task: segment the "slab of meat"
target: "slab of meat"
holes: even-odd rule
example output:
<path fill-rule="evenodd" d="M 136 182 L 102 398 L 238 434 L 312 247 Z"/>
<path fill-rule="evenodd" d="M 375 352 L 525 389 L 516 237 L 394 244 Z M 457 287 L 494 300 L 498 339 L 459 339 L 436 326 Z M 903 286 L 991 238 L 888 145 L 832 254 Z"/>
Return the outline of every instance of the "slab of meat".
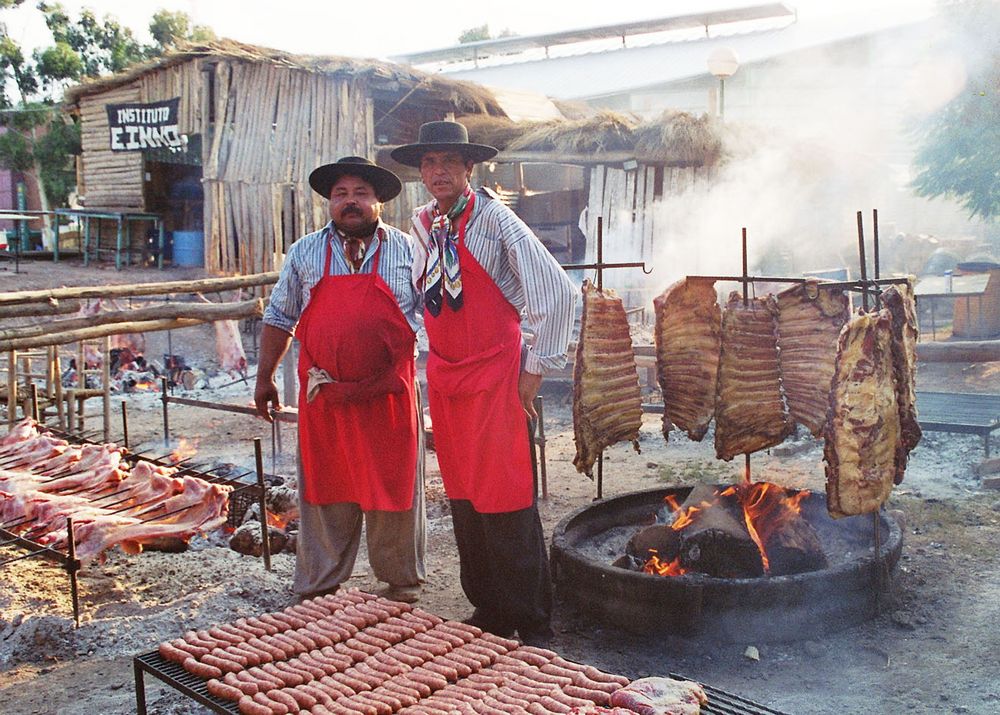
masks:
<path fill-rule="evenodd" d="M 715 444 L 717 457 L 727 461 L 739 454 L 751 453 L 780 443 L 792 432 L 793 424 L 785 408 L 781 389 L 777 341 L 777 304 L 773 296 L 751 299 L 745 307 L 741 295 L 735 291 L 730 294 L 722 319 L 721 353 L 717 388 Z"/>
<path fill-rule="evenodd" d="M 633 348 L 627 319 L 622 302 L 612 291 L 602 292 L 585 280 L 583 287 L 583 312 L 574 368 L 573 414 L 576 449 L 574 464 L 578 471 L 591 476 L 593 466 L 603 449 L 620 441 L 631 441 L 638 452 L 638 434 L 642 419 L 641 398 Z"/>
<path fill-rule="evenodd" d="M 233 376 L 246 374 L 247 362 L 239 330 L 239 324 L 237 320 L 219 320 L 213 322 L 216 340 L 216 350 L 221 369 Z M 202 301 L 211 304 L 210 300 L 199 295 Z M 237 293 L 236 301 L 240 301 L 241 293 Z"/>
<path fill-rule="evenodd" d="M 916 345 L 918 336 L 915 299 L 912 283 L 891 286 L 882 293 L 881 301 L 892 317 L 892 355 L 901 433 L 897 451 L 895 483 L 899 484 L 903 480 L 909 452 L 918 444 L 922 436 L 922 431 L 919 425 L 916 406 Z"/>
<path fill-rule="evenodd" d="M 611 697 L 611 706 L 626 708 L 640 715 L 696 715 L 701 712 L 701 705 L 706 704 L 708 699 L 701 685 L 694 682 L 661 677 L 650 677 L 636 680 L 625 687 L 614 692 Z"/>
<path fill-rule="evenodd" d="M 887 309 L 877 313 L 863 314 L 852 319 L 841 333 L 832 388 L 829 418 L 825 428 L 824 453 L 828 512 L 835 517 L 875 512 L 890 494 L 896 472 L 897 451 L 901 437 L 898 403 L 893 372 L 892 343 L 892 317 Z"/>
<path fill-rule="evenodd" d="M 815 280 L 783 290 L 776 296 L 778 307 L 778 340 L 782 387 L 791 417 L 798 423 L 803 425 L 815 436 L 821 436 L 825 423 L 839 335 L 850 316 L 850 300 L 842 290 L 821 289 Z"/>
<path fill-rule="evenodd" d="M 688 278 L 675 283 L 654 299 L 657 374 L 664 401 L 663 433 L 666 439 L 672 425 L 687 432 L 689 439 L 701 442 L 715 413 L 716 392 L 721 336 L 721 309 L 717 302 L 714 281 Z"/>

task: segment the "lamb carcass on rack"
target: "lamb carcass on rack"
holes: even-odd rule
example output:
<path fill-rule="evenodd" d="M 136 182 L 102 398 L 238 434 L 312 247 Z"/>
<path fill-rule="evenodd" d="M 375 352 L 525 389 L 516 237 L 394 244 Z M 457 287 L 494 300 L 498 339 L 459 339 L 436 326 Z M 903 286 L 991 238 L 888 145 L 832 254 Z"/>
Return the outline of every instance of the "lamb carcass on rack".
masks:
<path fill-rule="evenodd" d="M 809 281 L 784 290 L 776 296 L 778 307 L 778 338 L 781 381 L 791 417 L 818 438 L 822 433 L 829 404 L 829 395 L 840 332 L 850 317 L 850 300 L 843 290 L 824 289 L 817 281 Z"/>
<path fill-rule="evenodd" d="M 574 464 L 578 471 L 591 476 L 593 466 L 603 449 L 620 441 L 631 441 L 638 452 L 638 436 L 642 417 L 641 398 L 633 348 L 627 319 L 622 302 L 612 291 L 602 292 L 586 280 L 583 285 L 583 312 L 574 368 L 573 414 L 576 449 Z"/>
<path fill-rule="evenodd" d="M 881 300 L 892 317 L 892 357 L 901 432 L 897 450 L 895 484 L 902 483 L 909 453 L 916 447 L 923 435 L 918 420 L 916 405 L 916 345 L 918 337 L 915 298 L 912 283 L 891 286 L 882 293 Z"/>
<path fill-rule="evenodd" d="M 687 432 L 689 439 L 701 442 L 714 415 L 721 339 L 721 309 L 717 301 L 713 280 L 686 278 L 675 283 L 654 299 L 657 375 L 664 401 L 663 435 L 667 438 L 672 425 Z"/>
<path fill-rule="evenodd" d="M 735 291 L 730 294 L 722 319 L 721 351 L 717 389 L 715 443 L 717 457 L 727 461 L 739 454 L 751 453 L 780 443 L 792 432 L 793 424 L 785 408 L 781 389 L 777 339 L 777 304 L 773 296 L 750 299 L 745 307 L 741 295 Z"/>
<path fill-rule="evenodd" d="M 610 700 L 612 706 L 625 708 L 639 715 L 698 715 L 701 711 L 701 705 L 706 704 L 708 699 L 703 687 L 698 683 L 661 677 L 649 677 L 636 680 L 613 693 Z"/>
<path fill-rule="evenodd" d="M 892 342 L 892 319 L 888 309 L 853 317 L 841 333 L 831 394 L 829 415 L 825 430 L 824 454 L 828 511 L 834 518 L 875 512 L 889 496 L 896 476 L 898 447 L 901 439 L 899 412 L 893 369 Z"/>

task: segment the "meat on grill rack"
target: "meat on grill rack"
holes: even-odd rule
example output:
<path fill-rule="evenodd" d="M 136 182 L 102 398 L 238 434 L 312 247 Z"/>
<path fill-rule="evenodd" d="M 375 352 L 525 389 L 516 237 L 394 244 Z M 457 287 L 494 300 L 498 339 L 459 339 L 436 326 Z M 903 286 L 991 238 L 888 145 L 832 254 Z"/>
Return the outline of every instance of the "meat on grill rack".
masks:
<path fill-rule="evenodd" d="M 232 485 L 207 479 L 178 467 L 157 464 L 138 458 L 114 444 L 73 444 L 27 419 L 17 424 L 0 442 L 0 530 L 42 546 L 65 549 L 68 541 L 67 518 L 73 519 L 76 556 L 84 566 L 117 544 L 128 553 L 139 553 L 144 545 L 167 536 L 188 541 L 194 534 L 218 528 L 225 522 Z"/>

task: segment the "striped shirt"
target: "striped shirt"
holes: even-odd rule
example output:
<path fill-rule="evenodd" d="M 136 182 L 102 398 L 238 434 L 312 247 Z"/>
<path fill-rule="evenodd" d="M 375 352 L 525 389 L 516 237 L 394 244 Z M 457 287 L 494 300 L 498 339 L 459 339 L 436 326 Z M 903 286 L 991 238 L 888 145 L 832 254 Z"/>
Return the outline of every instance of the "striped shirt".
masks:
<path fill-rule="evenodd" d="M 331 221 L 324 228 L 300 238 L 289 249 L 277 283 L 273 290 L 263 317 L 263 322 L 292 334 L 303 310 L 308 303 L 311 290 L 320 280 L 324 265 L 326 246 L 332 244 L 330 275 L 339 276 L 353 274 L 353 268 L 346 258 L 341 239 L 334 229 Z M 379 253 L 379 274 L 387 284 L 411 327 L 416 331 L 418 327 L 416 312 L 421 297 L 412 282 L 413 240 L 408 234 L 380 221 L 376 233 L 366 251 L 359 273 L 371 273 L 375 254 Z"/>
<path fill-rule="evenodd" d="M 535 336 L 534 344 L 527 347 L 524 370 L 534 374 L 546 374 L 563 368 L 566 363 L 566 353 L 572 330 L 576 297 L 579 292 L 558 263 L 525 223 L 510 209 L 481 189 L 476 192 L 476 202 L 465 231 L 465 245 L 496 284 L 504 296 L 522 315 L 523 323 Z M 427 237 L 414 212 L 413 220 L 414 248 L 413 283 L 422 290 L 427 254 Z"/>

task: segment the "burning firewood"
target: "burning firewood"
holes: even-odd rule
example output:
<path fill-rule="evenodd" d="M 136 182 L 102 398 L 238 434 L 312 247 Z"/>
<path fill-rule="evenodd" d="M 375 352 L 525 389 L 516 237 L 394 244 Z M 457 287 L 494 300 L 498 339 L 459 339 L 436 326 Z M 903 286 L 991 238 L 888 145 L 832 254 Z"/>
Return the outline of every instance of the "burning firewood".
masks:
<path fill-rule="evenodd" d="M 259 557 L 263 555 L 263 540 L 260 523 L 256 521 L 248 521 L 235 530 L 229 542 L 230 548 L 241 554 Z M 268 530 L 269 545 L 271 553 L 278 553 L 285 548 L 288 538 L 284 531 L 269 525 Z"/>
<path fill-rule="evenodd" d="M 679 555 L 681 564 L 689 571 L 697 571 L 712 576 L 726 578 L 740 578 L 763 576 L 764 570 L 760 552 L 751 537 L 743 517 L 743 511 L 736 494 L 716 494 L 712 487 L 700 486 L 694 489 L 682 507 L 681 515 L 678 520 L 690 520 L 681 530 Z"/>

